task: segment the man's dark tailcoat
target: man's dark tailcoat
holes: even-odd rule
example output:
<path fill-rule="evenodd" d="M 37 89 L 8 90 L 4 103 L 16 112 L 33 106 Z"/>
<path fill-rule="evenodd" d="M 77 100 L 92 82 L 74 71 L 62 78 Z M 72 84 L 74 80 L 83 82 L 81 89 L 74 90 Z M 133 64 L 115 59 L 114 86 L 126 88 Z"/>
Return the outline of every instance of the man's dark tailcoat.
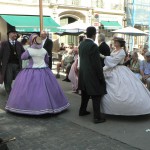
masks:
<path fill-rule="evenodd" d="M 106 56 L 110 56 L 110 49 L 108 45 L 107 46 L 106 42 L 102 42 L 99 46 L 99 51 L 102 55 Z M 105 60 L 101 58 L 101 63 L 103 68 L 105 66 L 104 61 Z"/>
<path fill-rule="evenodd" d="M 6 70 L 7 68 L 7 64 L 9 63 L 9 59 L 11 54 L 11 49 L 12 51 L 9 41 L 5 41 L 1 43 L 0 54 L 0 76 L 1 80 L 0 82 L 2 83 L 4 79 Z M 18 59 L 18 63 L 20 64 L 18 64 L 20 69 L 22 68 L 22 64 L 21 55 L 24 51 L 24 49 L 21 43 L 17 41 L 16 40 L 15 46 L 15 50 L 17 54 Z"/>
<path fill-rule="evenodd" d="M 52 68 L 52 55 L 53 41 L 51 39 L 47 38 L 43 46 L 44 49 L 48 52 L 49 58 L 49 66 L 51 70 Z"/>
<path fill-rule="evenodd" d="M 87 39 L 81 43 L 79 47 L 80 66 L 79 71 L 79 89 L 85 91 L 86 91 L 87 95 L 97 95 L 95 96 L 102 95 L 106 94 L 106 85 L 103 73 L 103 69 L 101 65 L 101 62 L 99 53 L 99 49 L 97 45 L 91 40 L 89 39 Z"/>

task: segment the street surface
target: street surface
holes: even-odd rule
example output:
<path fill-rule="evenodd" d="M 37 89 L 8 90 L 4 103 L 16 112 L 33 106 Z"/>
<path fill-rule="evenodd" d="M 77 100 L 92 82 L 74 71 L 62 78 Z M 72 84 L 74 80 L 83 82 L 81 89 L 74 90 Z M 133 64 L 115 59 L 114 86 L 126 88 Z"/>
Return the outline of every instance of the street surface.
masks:
<path fill-rule="evenodd" d="M 92 121 L 93 113 L 91 100 L 89 104 L 88 109 L 91 113 L 90 115 L 82 117 L 78 117 L 78 112 L 80 104 L 80 95 L 72 93 L 71 88 L 71 83 L 61 81 L 64 78 L 63 73 L 58 81 L 63 89 L 64 93 L 68 98 L 71 105 L 68 110 L 60 114 L 56 115 L 31 116 L 25 115 L 21 115 L 5 112 L 5 106 L 7 99 L 4 89 L 0 87 L 0 137 L 7 139 L 8 138 L 16 137 L 16 141 L 9 142 L 8 146 L 10 150 L 150 150 L 150 116 L 129 117 L 117 116 L 106 116 L 107 121 L 105 123 L 95 124 Z M 52 71 L 56 74 L 55 70 Z"/>

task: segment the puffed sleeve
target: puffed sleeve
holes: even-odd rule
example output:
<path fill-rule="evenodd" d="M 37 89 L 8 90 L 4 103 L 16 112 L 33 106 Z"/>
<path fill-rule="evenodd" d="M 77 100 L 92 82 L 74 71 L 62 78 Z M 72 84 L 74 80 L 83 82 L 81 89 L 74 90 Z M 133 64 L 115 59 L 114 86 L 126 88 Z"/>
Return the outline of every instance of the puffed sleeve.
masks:
<path fill-rule="evenodd" d="M 44 59 L 46 64 L 49 64 L 49 57 L 48 53 L 46 54 Z"/>
<path fill-rule="evenodd" d="M 24 52 L 23 53 L 21 56 L 21 59 L 24 60 L 30 59 L 31 55 L 30 57 L 28 50 L 27 50 Z"/>
<path fill-rule="evenodd" d="M 104 61 L 105 65 L 106 66 L 111 68 L 114 67 L 122 62 L 122 59 L 123 61 L 126 55 L 123 49 L 121 51 L 120 49 L 120 53 L 119 51 L 116 55 L 106 56 Z"/>

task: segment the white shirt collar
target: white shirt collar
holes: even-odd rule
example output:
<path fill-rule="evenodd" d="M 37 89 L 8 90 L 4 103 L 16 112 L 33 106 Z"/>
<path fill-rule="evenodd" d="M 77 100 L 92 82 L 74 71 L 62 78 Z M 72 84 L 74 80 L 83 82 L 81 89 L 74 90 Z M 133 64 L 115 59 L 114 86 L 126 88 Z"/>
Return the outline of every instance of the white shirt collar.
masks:
<path fill-rule="evenodd" d="M 17 42 L 15 40 L 11 40 L 9 37 L 9 42 L 13 45 Z"/>
<path fill-rule="evenodd" d="M 9 42 L 12 43 L 13 42 L 17 42 L 15 40 L 11 40 L 9 37 Z"/>
<path fill-rule="evenodd" d="M 94 40 L 90 38 L 85 38 L 88 39 L 94 42 Z"/>
<path fill-rule="evenodd" d="M 105 42 L 103 41 L 99 43 L 101 44 L 100 45 Z"/>
<path fill-rule="evenodd" d="M 46 38 L 42 40 L 42 44 L 44 47 L 45 42 L 47 38 L 46 36 Z"/>

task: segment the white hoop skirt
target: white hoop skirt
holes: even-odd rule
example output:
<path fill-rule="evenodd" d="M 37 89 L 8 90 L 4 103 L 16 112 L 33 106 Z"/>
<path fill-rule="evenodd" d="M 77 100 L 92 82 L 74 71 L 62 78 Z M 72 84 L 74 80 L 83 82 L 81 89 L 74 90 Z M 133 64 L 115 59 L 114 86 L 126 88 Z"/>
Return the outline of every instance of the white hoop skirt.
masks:
<path fill-rule="evenodd" d="M 104 71 L 105 79 L 106 79 L 107 91 L 108 94 L 104 95 L 103 99 L 101 104 L 102 112 L 106 114 L 119 115 L 127 115 L 125 116 L 140 115 L 149 114 L 150 112 L 150 92 L 144 85 L 141 81 L 140 79 L 136 78 L 136 77 L 132 71 L 130 71 L 130 69 L 125 66 L 121 65 L 117 65 L 117 66 Z"/>

